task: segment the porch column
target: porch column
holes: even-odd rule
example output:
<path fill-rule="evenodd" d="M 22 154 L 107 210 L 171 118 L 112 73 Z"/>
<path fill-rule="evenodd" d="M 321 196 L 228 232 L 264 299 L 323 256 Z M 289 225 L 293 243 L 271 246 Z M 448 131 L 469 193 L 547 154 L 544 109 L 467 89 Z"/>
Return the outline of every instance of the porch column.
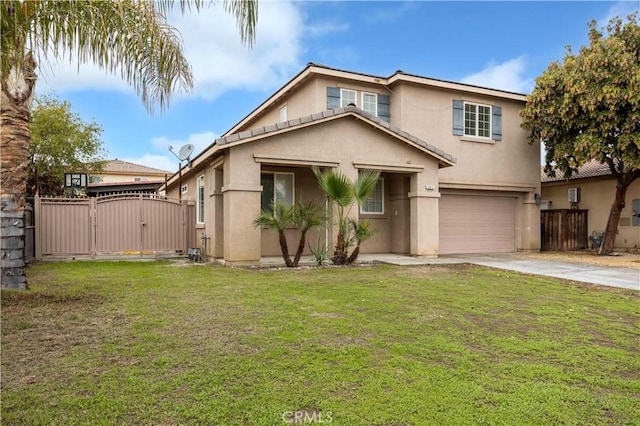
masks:
<path fill-rule="evenodd" d="M 439 202 L 440 194 L 437 185 L 437 177 L 434 184 L 430 176 L 424 173 L 414 173 L 411 177 L 410 191 L 408 195 L 410 202 L 410 254 L 414 256 L 423 257 L 437 257 L 439 246 Z"/>
<path fill-rule="evenodd" d="M 224 257 L 224 220 L 223 197 L 222 189 L 223 185 L 223 172 L 222 168 L 213 170 L 213 190 L 211 196 L 211 206 L 213 214 L 212 220 L 213 226 L 213 233 L 211 243 L 211 253 L 215 259 Z"/>
<path fill-rule="evenodd" d="M 227 263 L 234 264 L 258 264 L 261 256 L 261 231 L 252 224 L 254 220 L 260 212 L 262 188 L 260 184 L 260 164 L 255 162 L 251 156 L 244 155 L 242 148 L 236 151 L 232 149 L 226 158 L 223 170 L 224 184 L 221 190 L 223 197 L 223 236 L 224 258 Z"/>
<path fill-rule="evenodd" d="M 519 229 L 519 234 L 517 250 L 522 251 L 538 252 L 541 247 L 541 233 L 540 206 L 535 201 L 534 193 L 528 193 L 518 199 L 523 201 L 519 208 L 520 211 L 518 223 L 516 225 Z M 538 193 L 540 193 L 538 188 Z"/>

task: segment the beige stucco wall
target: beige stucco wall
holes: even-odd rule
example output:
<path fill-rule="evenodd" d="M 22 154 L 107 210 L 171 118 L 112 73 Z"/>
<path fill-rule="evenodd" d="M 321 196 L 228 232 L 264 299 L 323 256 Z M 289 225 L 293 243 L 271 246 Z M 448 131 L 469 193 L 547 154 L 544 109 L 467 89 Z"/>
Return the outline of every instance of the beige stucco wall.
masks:
<path fill-rule="evenodd" d="M 459 93 L 416 85 L 404 84 L 394 88 L 394 95 L 391 100 L 391 123 L 456 157 L 456 166 L 440 170 L 440 182 L 467 182 L 475 184 L 526 184 L 539 188 L 539 168 L 540 144 L 528 145 L 526 132 L 520 128 L 519 110 L 525 105 L 520 102 L 465 93 Z M 452 135 L 453 115 L 452 105 L 454 98 L 484 104 L 502 106 L 502 141 L 492 141 Z"/>
<path fill-rule="evenodd" d="M 457 165 L 440 171 L 440 182 L 468 183 L 494 185 L 527 185 L 535 188 L 533 192 L 539 192 L 539 170 L 540 144 L 528 145 L 526 132 L 520 128 L 519 112 L 525 102 L 467 92 L 457 92 L 447 89 L 404 82 L 397 82 L 392 87 L 327 76 L 314 76 L 298 87 L 246 128 L 255 128 L 279 122 L 279 109 L 287 104 L 289 119 L 307 115 L 325 110 L 327 102 L 326 87 L 338 87 L 356 90 L 359 105 L 362 92 L 388 94 L 390 98 L 391 124 L 441 149 L 457 158 Z M 452 99 L 457 99 L 502 107 L 502 141 L 492 141 L 456 136 L 452 133 L 453 122 Z"/>
<path fill-rule="evenodd" d="M 225 241 L 229 238 L 233 241 L 234 253 L 228 252 L 226 242 L 224 258 L 241 261 L 256 260 L 256 242 L 260 255 L 280 255 L 276 234 L 268 230 L 260 230 L 256 236 L 252 223 L 260 209 L 260 193 L 254 190 L 260 186 L 260 171 L 275 171 L 288 169 L 280 165 L 256 162 L 254 156 L 262 157 L 277 156 L 290 159 L 305 159 L 309 161 L 335 161 L 341 171 L 352 177 L 357 176 L 358 170 L 353 164 L 382 163 L 380 167 L 384 172 L 384 164 L 397 166 L 408 165 L 416 168 L 422 165 L 423 169 L 413 173 L 416 188 L 422 188 L 426 184 L 433 185 L 435 190 L 428 193 L 418 190 L 413 191 L 416 202 L 412 209 L 413 215 L 426 216 L 427 220 L 416 220 L 413 226 L 420 226 L 420 233 L 413 233 L 421 240 L 412 246 L 412 252 L 419 255 L 435 255 L 437 251 L 437 194 L 438 163 L 436 159 L 352 117 L 340 119 L 300 129 L 295 131 L 232 147 L 224 163 L 225 175 L 225 186 L 234 187 L 225 193 L 224 209 Z M 296 167 L 296 199 L 323 201 L 323 197 L 309 167 Z M 363 252 L 391 251 L 391 210 L 382 218 L 376 218 L 374 226 L 383 231 L 362 247 Z M 242 197 L 242 204 L 234 209 L 227 206 L 227 197 Z M 408 218 L 395 224 L 403 231 L 403 236 L 410 235 Z M 315 241 L 324 237 L 323 231 L 310 234 L 310 240 Z M 291 253 L 295 251 L 296 238 L 293 234 L 289 241 Z M 395 243 L 405 251 L 409 244 L 405 241 Z M 400 188 L 397 193 L 405 199 L 404 205 L 408 205 L 406 194 Z M 390 185 L 394 180 L 389 172 L 384 174 Z M 385 191 L 385 202 L 390 206 L 389 191 Z M 351 216 L 358 216 L 357 207 L 351 209 Z M 405 179 L 395 179 L 399 184 L 404 184 Z M 234 223 L 228 224 L 227 218 L 232 218 Z M 398 208 L 400 215 L 407 210 Z M 436 221 L 428 220 L 435 215 Z"/>
<path fill-rule="evenodd" d="M 588 231 L 590 236 L 593 231 L 604 232 L 612 204 L 615 198 L 616 181 L 612 179 L 595 178 L 593 179 L 584 179 L 565 182 L 544 184 L 542 188 L 542 198 L 552 202 L 551 209 L 566 209 L 571 208 L 568 198 L 568 188 L 581 188 L 581 201 L 578 208 L 588 210 Z M 640 180 L 635 180 L 627 190 L 625 207 L 622 212 L 615 243 L 616 248 L 640 248 L 640 226 L 631 226 L 632 199 L 640 199 Z"/>

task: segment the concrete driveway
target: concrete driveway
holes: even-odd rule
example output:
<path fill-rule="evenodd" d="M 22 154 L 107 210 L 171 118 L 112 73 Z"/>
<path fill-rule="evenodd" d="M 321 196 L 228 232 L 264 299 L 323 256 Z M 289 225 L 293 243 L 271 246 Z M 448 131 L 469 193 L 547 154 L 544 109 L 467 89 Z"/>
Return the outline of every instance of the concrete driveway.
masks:
<path fill-rule="evenodd" d="M 640 268 L 609 267 L 598 265 L 591 265 L 566 261 L 530 259 L 517 254 L 483 254 L 479 255 L 461 255 L 441 256 L 441 260 L 449 258 L 457 263 L 461 261 L 472 264 L 519 272 L 546 276 L 582 282 L 629 289 L 640 290 Z"/>

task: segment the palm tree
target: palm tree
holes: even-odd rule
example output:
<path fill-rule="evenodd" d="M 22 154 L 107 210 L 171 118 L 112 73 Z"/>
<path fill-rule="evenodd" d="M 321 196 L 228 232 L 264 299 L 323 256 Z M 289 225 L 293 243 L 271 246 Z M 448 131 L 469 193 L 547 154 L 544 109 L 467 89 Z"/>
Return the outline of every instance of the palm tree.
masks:
<path fill-rule="evenodd" d="M 305 246 L 306 240 L 306 235 L 308 231 L 324 223 L 325 223 L 325 218 L 316 204 L 312 202 L 304 203 L 299 201 L 294 210 L 293 224 L 299 229 L 301 233 L 296 253 L 293 261 L 294 267 L 297 267 Z"/>
<path fill-rule="evenodd" d="M 183 53 L 182 42 L 174 28 L 167 23 L 166 16 L 175 4 L 174 0 L 114 0 L 110 1 L 54 0 L 29 1 L 23 0 L 5 0 L 0 3 L 0 43 L 1 55 L 0 74 L 1 82 L 0 113 L 2 128 L 0 133 L 1 167 L 0 189 L 2 270 L 1 283 L 2 288 L 28 288 L 24 272 L 24 230 L 23 223 L 27 170 L 27 153 L 30 140 L 29 121 L 38 62 L 67 57 L 73 57 L 84 63 L 93 63 L 113 73 L 117 73 L 132 86 L 150 113 L 157 105 L 162 111 L 167 107 L 173 93 L 180 90 L 190 90 L 193 86 L 193 78 L 190 66 Z M 257 0 L 223 0 L 224 8 L 236 18 L 242 41 L 251 46 L 254 40 L 257 17 Z M 193 7 L 198 10 L 203 6 L 203 0 L 181 0 L 180 5 L 182 12 Z"/>
<path fill-rule="evenodd" d="M 304 249 L 306 241 L 306 234 L 313 228 L 318 226 L 323 223 L 324 219 L 318 207 L 312 202 L 306 203 L 300 202 L 292 206 L 287 206 L 281 203 L 276 203 L 271 210 L 262 210 L 259 215 L 254 221 L 254 226 L 258 228 L 264 227 L 275 230 L 278 234 L 280 246 L 283 258 L 287 267 L 298 267 L 300 259 Z M 289 228 L 295 228 L 299 229 L 301 233 L 295 256 L 292 262 L 289 252 L 288 244 L 286 238 L 286 230 Z"/>
<path fill-rule="evenodd" d="M 322 190 L 328 199 L 336 204 L 338 233 L 333 255 L 331 259 L 334 264 L 343 265 L 353 263 L 357 258 L 359 251 L 360 243 L 374 234 L 370 230 L 369 224 L 362 225 L 366 228 L 359 228 L 358 223 L 355 227 L 348 217 L 349 209 L 355 204 L 359 207 L 373 194 L 380 174 L 379 171 L 367 170 L 361 172 L 356 180 L 352 181 L 341 172 L 331 169 L 322 173 L 318 168 L 312 168 Z M 348 253 L 349 248 L 355 241 L 357 248 L 350 257 Z"/>

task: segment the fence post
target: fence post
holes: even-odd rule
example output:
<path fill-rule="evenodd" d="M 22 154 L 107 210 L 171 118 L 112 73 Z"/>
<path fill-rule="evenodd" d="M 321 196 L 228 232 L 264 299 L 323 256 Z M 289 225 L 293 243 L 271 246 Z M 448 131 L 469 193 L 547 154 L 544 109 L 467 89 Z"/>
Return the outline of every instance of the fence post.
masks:
<path fill-rule="evenodd" d="M 41 235 L 40 235 L 42 227 L 41 216 L 41 201 L 40 196 L 36 194 L 34 198 L 34 206 L 35 242 L 35 259 L 40 260 L 42 256 L 41 247 Z"/>
<path fill-rule="evenodd" d="M 90 254 L 92 258 L 95 258 L 97 254 L 97 197 L 91 197 L 89 206 L 90 224 L 90 230 L 89 234 L 90 242 Z"/>
<path fill-rule="evenodd" d="M 182 227 L 183 236 L 182 242 L 183 240 L 183 254 L 186 254 L 188 250 L 189 233 L 188 216 L 188 211 L 187 200 L 180 200 L 181 205 Z"/>

